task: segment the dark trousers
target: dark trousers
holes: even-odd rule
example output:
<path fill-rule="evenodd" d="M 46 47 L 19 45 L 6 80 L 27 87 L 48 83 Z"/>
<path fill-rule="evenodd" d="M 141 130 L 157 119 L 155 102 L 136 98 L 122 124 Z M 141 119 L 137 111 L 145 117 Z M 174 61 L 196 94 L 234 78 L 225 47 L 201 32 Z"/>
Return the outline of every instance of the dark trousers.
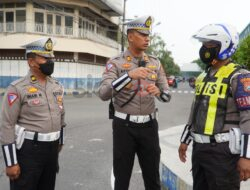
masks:
<path fill-rule="evenodd" d="M 210 144 L 206 144 L 194 143 L 193 147 L 192 162 L 193 186 L 193 190 L 240 190 L 240 184 L 239 173 L 237 170 L 237 163 L 240 155 L 233 155 L 230 151 L 228 142 L 224 143 Z"/>
<path fill-rule="evenodd" d="M 158 124 L 156 120 L 152 120 L 147 123 L 143 124 L 137 124 L 126 121 L 118 118 L 114 118 L 113 123 L 113 162 L 115 182 L 115 190 L 128 190 L 129 184 L 134 162 L 135 154 L 137 154 L 143 177 L 146 190 L 160 190 L 159 164 L 160 160 L 160 151 L 158 131 Z"/>
<path fill-rule="evenodd" d="M 58 149 L 58 141 L 50 142 L 38 142 L 30 140 L 25 140 L 23 145 L 21 149 L 17 151 L 17 157 L 21 170 L 21 174 L 18 179 L 10 182 L 10 189 L 13 190 L 54 190 L 55 186 L 56 172 L 57 167 Z"/>

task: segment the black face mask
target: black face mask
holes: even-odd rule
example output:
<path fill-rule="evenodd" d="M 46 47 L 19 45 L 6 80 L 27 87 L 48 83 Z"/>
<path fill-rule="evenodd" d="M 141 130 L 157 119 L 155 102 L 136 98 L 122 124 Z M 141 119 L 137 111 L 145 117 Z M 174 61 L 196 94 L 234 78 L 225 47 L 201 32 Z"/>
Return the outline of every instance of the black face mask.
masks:
<path fill-rule="evenodd" d="M 219 52 L 218 49 L 220 48 L 216 47 L 208 48 L 207 47 L 203 45 L 200 49 L 199 53 L 201 61 L 206 64 L 208 65 L 212 65 L 211 64 L 214 59 L 217 59 L 218 53 Z"/>
<path fill-rule="evenodd" d="M 54 61 L 53 61 L 49 59 L 45 62 L 47 63 L 41 64 L 39 64 L 40 68 L 39 68 L 43 74 L 49 76 L 53 73 L 54 69 Z"/>

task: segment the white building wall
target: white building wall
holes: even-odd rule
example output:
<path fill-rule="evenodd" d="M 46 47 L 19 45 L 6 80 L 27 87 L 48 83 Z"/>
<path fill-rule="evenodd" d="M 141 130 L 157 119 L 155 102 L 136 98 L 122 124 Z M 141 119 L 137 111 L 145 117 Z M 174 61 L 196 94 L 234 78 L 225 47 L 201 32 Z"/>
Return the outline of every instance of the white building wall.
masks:
<path fill-rule="evenodd" d="M 96 87 L 96 83 L 97 83 L 101 80 L 102 74 L 105 68 L 104 66 L 78 63 L 68 62 L 55 62 L 54 72 L 52 76 L 56 78 L 64 85 L 66 89 L 80 89 L 87 88 L 90 82 L 93 88 Z M 5 88 L 13 81 L 21 77 L 26 75 L 29 69 L 28 66 L 27 61 L 23 60 L 0 60 L 0 88 Z"/>

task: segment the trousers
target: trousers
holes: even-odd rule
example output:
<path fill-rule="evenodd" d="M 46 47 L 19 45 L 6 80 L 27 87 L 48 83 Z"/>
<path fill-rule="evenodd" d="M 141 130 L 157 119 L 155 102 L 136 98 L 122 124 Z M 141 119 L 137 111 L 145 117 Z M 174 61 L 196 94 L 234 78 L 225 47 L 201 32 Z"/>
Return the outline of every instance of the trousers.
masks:
<path fill-rule="evenodd" d="M 229 142 L 219 143 L 208 143 L 204 144 L 200 143 L 195 143 L 195 141 L 193 145 L 192 162 L 193 188 L 193 190 L 240 190 L 240 182 L 239 173 L 237 170 L 237 163 L 239 159 L 239 155 L 231 154 L 229 147 Z"/>
<path fill-rule="evenodd" d="M 56 175 L 58 160 L 58 147 L 59 143 L 58 141 L 50 142 L 41 142 L 30 140 L 25 139 L 21 149 L 17 151 L 17 158 L 21 171 L 21 173 L 18 179 L 10 182 L 10 190 L 54 190 L 55 186 Z"/>
<path fill-rule="evenodd" d="M 142 175 L 144 180 L 145 190 L 161 190 L 160 183 L 159 170 L 160 154 L 161 150 L 159 145 L 158 126 L 157 120 L 153 119 L 146 123 L 132 123 L 127 120 L 123 120 L 115 117 L 113 121 L 113 163 L 115 182 L 114 190 L 128 190 L 132 171 L 134 162 L 135 154 L 137 154 L 140 166 L 142 171 Z"/>

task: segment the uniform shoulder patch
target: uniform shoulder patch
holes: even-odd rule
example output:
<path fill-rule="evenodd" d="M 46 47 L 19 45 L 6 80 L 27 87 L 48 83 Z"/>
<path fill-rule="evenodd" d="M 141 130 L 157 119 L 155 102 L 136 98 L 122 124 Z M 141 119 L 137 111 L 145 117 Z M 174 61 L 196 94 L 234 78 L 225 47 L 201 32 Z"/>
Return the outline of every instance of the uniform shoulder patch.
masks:
<path fill-rule="evenodd" d="M 18 95 L 15 93 L 8 93 L 7 96 L 8 102 L 10 107 L 18 98 Z"/>
<path fill-rule="evenodd" d="M 235 95 L 235 97 L 238 109 L 242 111 L 243 110 L 250 110 L 250 73 L 246 73 L 248 74 L 241 74 L 237 76 L 237 87 Z"/>
<path fill-rule="evenodd" d="M 106 70 L 107 72 L 110 71 L 113 66 L 114 66 L 113 63 L 109 62 L 106 64 Z"/>

